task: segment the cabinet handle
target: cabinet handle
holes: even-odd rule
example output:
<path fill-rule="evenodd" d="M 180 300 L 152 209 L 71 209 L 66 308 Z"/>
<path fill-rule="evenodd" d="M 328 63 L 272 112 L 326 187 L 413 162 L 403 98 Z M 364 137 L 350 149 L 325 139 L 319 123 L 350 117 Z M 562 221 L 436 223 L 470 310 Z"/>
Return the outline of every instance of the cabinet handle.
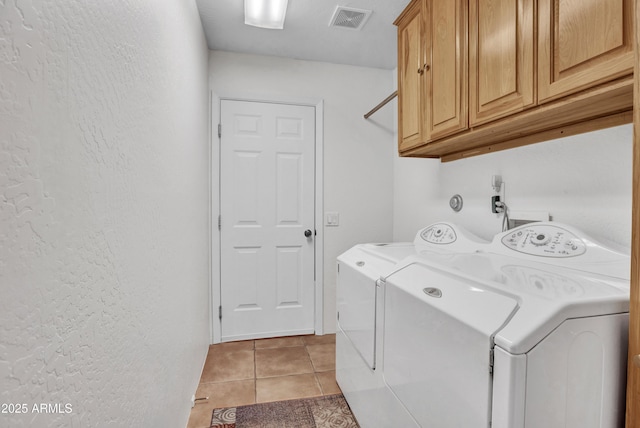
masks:
<path fill-rule="evenodd" d="M 429 71 L 430 70 L 430 66 L 427 64 L 425 64 L 417 70 L 418 74 L 423 75 L 425 71 Z"/>

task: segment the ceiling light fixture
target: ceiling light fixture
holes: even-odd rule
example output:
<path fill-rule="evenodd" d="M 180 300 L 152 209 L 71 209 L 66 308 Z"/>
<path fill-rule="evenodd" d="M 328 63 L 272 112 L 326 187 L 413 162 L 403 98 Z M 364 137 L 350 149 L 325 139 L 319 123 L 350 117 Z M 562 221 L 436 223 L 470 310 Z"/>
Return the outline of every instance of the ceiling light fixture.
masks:
<path fill-rule="evenodd" d="M 283 29 L 288 0 L 244 0 L 245 14 L 245 24 L 258 27 L 272 29 Z"/>

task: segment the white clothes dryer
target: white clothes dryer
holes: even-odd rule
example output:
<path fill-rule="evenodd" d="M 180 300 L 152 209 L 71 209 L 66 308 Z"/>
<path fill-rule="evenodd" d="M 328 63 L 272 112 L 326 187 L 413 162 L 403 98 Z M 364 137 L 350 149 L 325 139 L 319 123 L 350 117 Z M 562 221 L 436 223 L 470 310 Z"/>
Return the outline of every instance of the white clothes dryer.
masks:
<path fill-rule="evenodd" d="M 629 296 L 629 256 L 599 244 L 577 229 L 551 222 L 529 224 L 497 235 L 491 243 L 479 246 L 474 253 L 432 254 L 428 257 L 413 256 L 403 259 L 382 282 L 385 289 L 383 363 L 381 368 L 385 384 L 419 426 L 444 428 L 473 427 L 510 428 L 616 428 L 624 425 L 624 412 Z"/>

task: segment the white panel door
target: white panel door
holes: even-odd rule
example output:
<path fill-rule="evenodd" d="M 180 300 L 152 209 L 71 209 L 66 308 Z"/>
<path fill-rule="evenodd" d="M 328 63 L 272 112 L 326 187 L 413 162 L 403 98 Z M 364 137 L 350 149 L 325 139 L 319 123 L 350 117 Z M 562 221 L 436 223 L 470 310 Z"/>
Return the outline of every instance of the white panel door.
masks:
<path fill-rule="evenodd" d="M 221 100 L 221 307 L 222 341 L 314 333 L 314 270 L 315 108 L 308 106 L 227 100 Z"/>

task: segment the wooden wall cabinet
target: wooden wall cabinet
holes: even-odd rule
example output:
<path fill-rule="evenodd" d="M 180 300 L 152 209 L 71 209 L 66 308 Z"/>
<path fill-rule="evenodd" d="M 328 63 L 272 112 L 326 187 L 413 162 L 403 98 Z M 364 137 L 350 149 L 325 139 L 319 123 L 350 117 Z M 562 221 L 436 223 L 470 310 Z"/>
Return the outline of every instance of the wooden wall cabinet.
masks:
<path fill-rule="evenodd" d="M 467 95 L 467 19 L 466 8 L 462 0 L 413 0 L 395 22 L 398 27 L 398 87 L 399 109 L 399 151 L 407 150 L 438 138 L 456 133 L 467 128 L 468 120 Z"/>
<path fill-rule="evenodd" d="M 397 21 L 399 38 L 399 134 L 399 151 L 401 156 L 438 157 L 446 161 L 558 138 L 631 122 L 632 101 L 633 43 L 632 0 L 413 0 Z M 420 41 L 407 43 L 408 35 L 417 35 Z M 412 56 L 402 52 L 408 47 L 415 49 Z"/>
<path fill-rule="evenodd" d="M 469 103 L 470 125 L 475 126 L 522 110 L 535 104 L 535 29 L 534 0 L 469 0 L 469 47 L 470 51 L 469 76 Z"/>
<path fill-rule="evenodd" d="M 538 86 L 539 102 L 543 102 L 575 92 L 632 73 L 633 69 L 633 18 L 632 0 L 601 0 L 595 1 L 573 0 L 538 0 L 538 19 L 539 25 L 538 48 Z"/>
<path fill-rule="evenodd" d="M 468 76 L 467 53 L 467 14 L 466 1 L 460 0 L 425 0 L 423 4 L 423 16 L 426 21 L 426 33 L 424 39 L 427 59 L 424 76 L 427 82 L 426 105 L 426 123 L 429 141 L 455 133 L 468 128 L 467 87 Z"/>
<path fill-rule="evenodd" d="M 423 46 L 423 30 L 422 1 L 413 1 L 395 22 L 398 27 L 398 112 L 399 150 L 403 151 L 418 146 L 427 140 L 424 123 L 424 78 L 425 50 Z"/>

